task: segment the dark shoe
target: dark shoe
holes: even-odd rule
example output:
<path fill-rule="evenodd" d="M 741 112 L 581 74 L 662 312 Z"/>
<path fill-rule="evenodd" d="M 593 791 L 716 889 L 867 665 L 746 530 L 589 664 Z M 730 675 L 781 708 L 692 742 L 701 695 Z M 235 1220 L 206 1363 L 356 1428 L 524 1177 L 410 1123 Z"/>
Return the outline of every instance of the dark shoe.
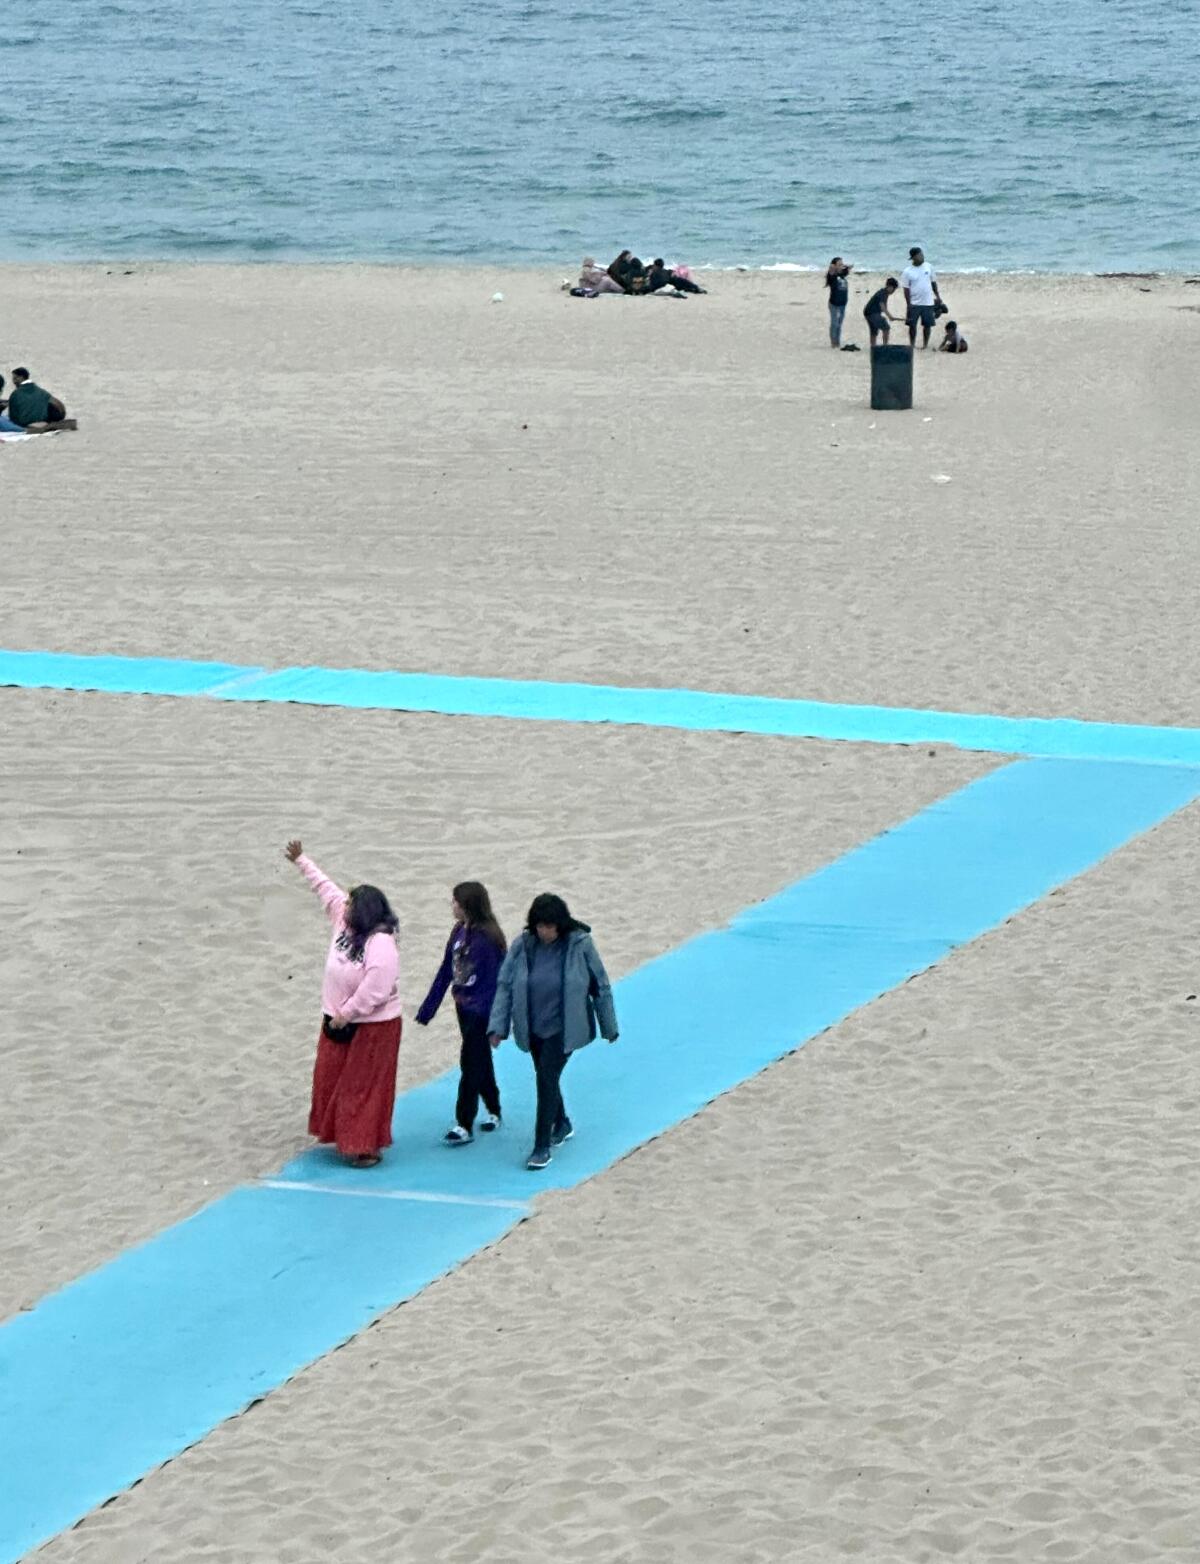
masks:
<path fill-rule="evenodd" d="M 492 1114 L 489 1113 L 484 1116 L 478 1126 L 481 1133 L 491 1133 L 501 1128 L 502 1120 L 500 1113 Z"/>
<path fill-rule="evenodd" d="M 570 1120 L 566 1120 L 552 1131 L 551 1145 L 557 1147 L 572 1138 L 574 1133 L 573 1126 Z"/>
<path fill-rule="evenodd" d="M 547 1167 L 552 1159 L 550 1150 L 535 1148 L 527 1160 L 526 1166 L 528 1170 L 539 1171 Z"/>
<path fill-rule="evenodd" d="M 446 1132 L 443 1138 L 443 1143 L 449 1146 L 462 1146 L 472 1143 L 474 1138 L 472 1132 L 456 1125 Z"/>

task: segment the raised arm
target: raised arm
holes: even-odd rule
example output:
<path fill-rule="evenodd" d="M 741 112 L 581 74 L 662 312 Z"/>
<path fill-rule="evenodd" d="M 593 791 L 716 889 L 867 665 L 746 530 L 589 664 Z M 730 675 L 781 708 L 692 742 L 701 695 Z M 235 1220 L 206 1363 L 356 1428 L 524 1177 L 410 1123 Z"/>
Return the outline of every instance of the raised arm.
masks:
<path fill-rule="evenodd" d="M 394 938 L 389 934 L 378 932 L 369 937 L 364 947 L 362 976 L 354 992 L 342 1005 L 340 1014 L 342 1022 L 357 1022 L 369 1015 L 392 996 L 398 979 L 398 951 Z"/>
<path fill-rule="evenodd" d="M 315 891 L 331 923 L 336 926 L 343 921 L 347 900 L 345 892 L 323 873 L 319 868 L 304 852 L 300 841 L 292 840 L 286 847 L 285 856 L 299 868 Z"/>

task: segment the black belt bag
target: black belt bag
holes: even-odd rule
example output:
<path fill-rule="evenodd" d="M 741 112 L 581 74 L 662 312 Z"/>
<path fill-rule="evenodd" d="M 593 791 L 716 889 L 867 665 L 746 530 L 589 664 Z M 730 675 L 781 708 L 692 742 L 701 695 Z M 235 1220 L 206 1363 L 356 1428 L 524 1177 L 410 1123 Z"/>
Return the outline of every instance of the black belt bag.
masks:
<path fill-rule="evenodd" d="M 345 1044 L 352 1040 L 358 1029 L 358 1023 L 348 1023 L 344 1026 L 335 1028 L 331 1024 L 331 1017 L 326 1012 L 323 1016 L 322 1032 L 324 1036 L 333 1042 Z"/>

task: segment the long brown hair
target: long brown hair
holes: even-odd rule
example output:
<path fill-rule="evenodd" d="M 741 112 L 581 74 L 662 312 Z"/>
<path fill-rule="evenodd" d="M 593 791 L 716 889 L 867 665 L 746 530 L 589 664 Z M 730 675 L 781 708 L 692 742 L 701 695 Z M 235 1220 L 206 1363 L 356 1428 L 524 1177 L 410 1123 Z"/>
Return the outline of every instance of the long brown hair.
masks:
<path fill-rule="evenodd" d="M 465 916 L 465 926 L 480 930 L 503 952 L 507 950 L 506 938 L 493 912 L 488 891 L 482 883 L 473 881 L 459 883 L 454 888 L 452 894 Z"/>

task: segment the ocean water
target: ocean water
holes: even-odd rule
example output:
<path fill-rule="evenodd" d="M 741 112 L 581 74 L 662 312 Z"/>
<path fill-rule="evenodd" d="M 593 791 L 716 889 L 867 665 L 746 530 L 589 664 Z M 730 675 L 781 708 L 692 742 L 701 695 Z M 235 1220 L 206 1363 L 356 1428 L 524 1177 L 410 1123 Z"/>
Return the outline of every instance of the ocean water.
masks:
<path fill-rule="evenodd" d="M 624 246 L 700 265 L 824 264 L 834 252 L 873 266 L 899 266 L 917 241 L 940 267 L 1096 271 L 1200 268 L 1200 0 L 927 0 L 908 9 L 789 0 L 177 0 L 64 0 L 54 7 L 10 7 L 0 28 L 0 257 L 447 260 L 576 264 L 585 251 L 607 258 Z"/>

